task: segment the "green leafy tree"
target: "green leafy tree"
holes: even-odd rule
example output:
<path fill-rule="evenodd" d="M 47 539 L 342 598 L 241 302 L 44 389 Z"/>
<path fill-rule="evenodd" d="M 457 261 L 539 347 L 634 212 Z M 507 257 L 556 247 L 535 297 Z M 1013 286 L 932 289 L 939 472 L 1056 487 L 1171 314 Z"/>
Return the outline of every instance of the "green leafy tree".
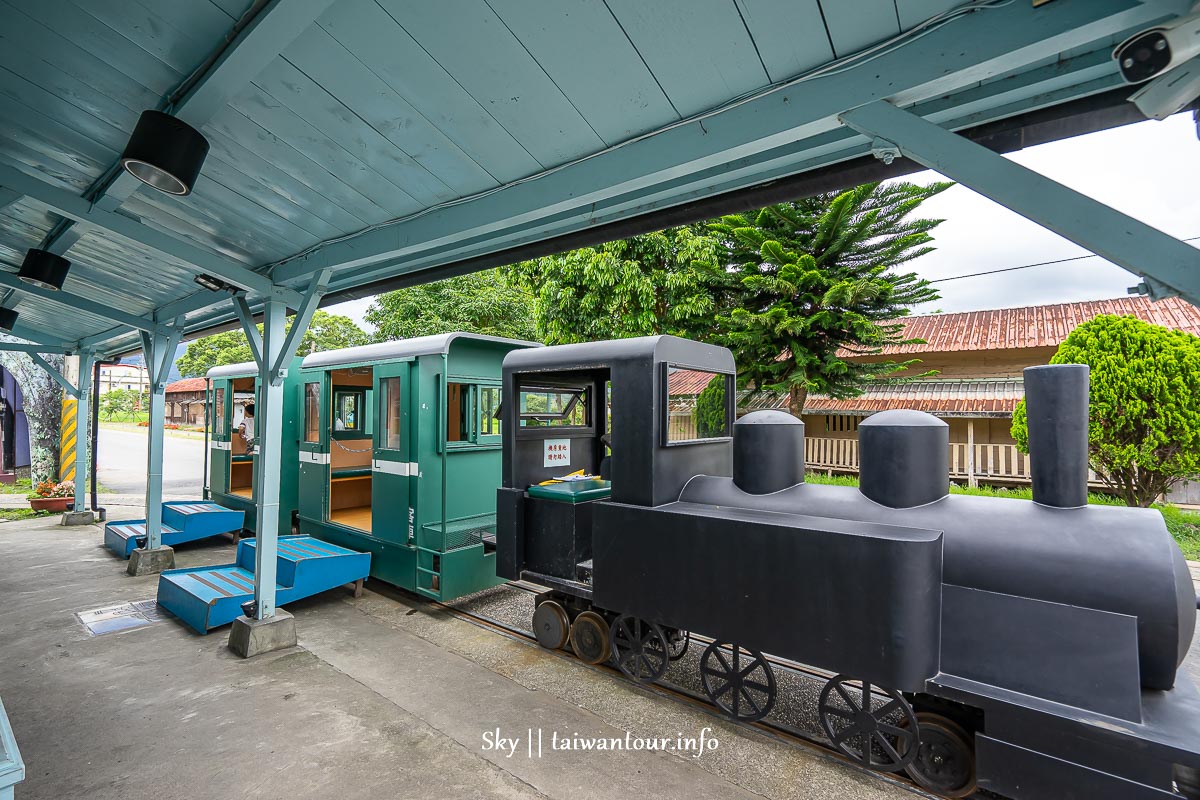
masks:
<path fill-rule="evenodd" d="M 252 361 L 253 357 L 243 331 L 239 329 L 208 336 L 191 342 L 176 363 L 182 377 L 203 377 L 211 367 Z M 369 340 L 367 334 L 349 318 L 317 310 L 296 351 L 301 356 L 322 351 L 366 344 Z M 285 329 L 290 329 L 293 317 L 285 322 Z M 259 325 L 260 334 L 263 328 Z"/>
<path fill-rule="evenodd" d="M 148 392 L 140 392 L 134 389 L 119 388 L 110 390 L 99 397 L 99 410 L 101 417 L 107 420 L 126 421 L 132 419 L 139 410 L 147 408 L 148 400 Z"/>
<path fill-rule="evenodd" d="M 1087 364 L 1090 368 L 1089 456 L 1093 470 L 1130 506 L 1148 506 L 1173 485 L 1200 472 L 1200 337 L 1147 323 L 1132 317 L 1102 315 L 1077 327 L 1060 346 L 1050 363 L 1057 364 Z M 1022 452 L 1028 452 L 1028 429 L 1025 403 L 1022 399 L 1013 414 L 1012 434 Z"/>
<path fill-rule="evenodd" d="M 726 430 L 726 380 L 724 376 L 715 376 L 698 396 L 694 413 L 698 438 L 705 438 L 730 435 L 730 431 Z"/>
<path fill-rule="evenodd" d="M 537 333 L 533 313 L 533 298 L 527 291 L 507 280 L 499 270 L 488 270 L 389 292 L 377 297 L 363 317 L 375 327 L 374 339 L 379 342 L 419 336 L 460 331 L 527 340 L 535 340 Z"/>
<path fill-rule="evenodd" d="M 932 250 L 930 233 L 942 220 L 910 217 L 921 203 L 952 185 L 938 182 L 927 186 L 898 182 L 885 185 L 868 184 L 837 194 L 827 194 L 767 207 L 755 213 L 727 216 L 709 226 L 725 247 L 724 257 L 741 290 L 735 309 L 717 319 L 725 343 L 736 353 L 741 379 L 756 392 L 766 391 L 787 393 L 790 413 L 799 416 L 810 391 L 841 398 L 859 395 L 865 383 L 910 367 L 915 361 L 848 362 L 837 355 L 842 347 L 860 355 L 877 354 L 884 345 L 905 343 L 897 318 L 907 314 L 910 306 L 937 299 L 936 290 L 914 273 L 897 271 L 897 267 Z"/>
<path fill-rule="evenodd" d="M 535 296 L 537 330 L 543 341 L 554 344 L 665 334 L 712 340 L 714 318 L 722 306 L 730 281 L 720 265 L 718 243 L 702 226 L 674 228 L 524 262 L 511 269 L 516 281 Z"/>

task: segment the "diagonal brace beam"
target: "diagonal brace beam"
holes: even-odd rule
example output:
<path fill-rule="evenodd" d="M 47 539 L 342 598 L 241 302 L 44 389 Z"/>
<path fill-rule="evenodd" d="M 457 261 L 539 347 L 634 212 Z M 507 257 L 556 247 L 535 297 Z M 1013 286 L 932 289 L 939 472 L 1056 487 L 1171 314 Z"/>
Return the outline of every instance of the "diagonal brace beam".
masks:
<path fill-rule="evenodd" d="M 250 309 L 244 295 L 238 295 L 233 298 L 234 308 L 240 321 L 252 355 L 252 359 L 261 371 L 263 364 L 262 336 L 255 323 Z"/>
<path fill-rule="evenodd" d="M 1200 303 L 1200 251 L 1169 235 L 999 155 L 982 146 L 882 100 L 877 101 L 842 113 L 842 122 L 862 134 L 894 143 L 903 155 L 962 184 L 1058 234 L 1144 278 L 1155 296 L 1177 293 L 1193 303 Z"/>
<path fill-rule="evenodd" d="M 145 332 L 140 332 L 147 371 L 151 382 L 152 393 L 158 393 L 162 391 L 169 374 L 175 351 L 178 345 L 182 332 L 180 328 L 170 328 L 168 335 L 156 335 Z"/>
<path fill-rule="evenodd" d="M 79 399 L 80 395 L 79 389 L 68 381 L 61 372 L 43 358 L 41 354 L 37 353 L 29 353 L 30 358 L 47 372 L 53 380 L 57 383 L 73 398 Z"/>
<path fill-rule="evenodd" d="M 293 319 L 276 362 L 270 365 L 270 381 L 275 385 L 280 385 L 287 375 L 287 366 L 293 358 L 319 304 L 321 298 L 327 290 L 332 270 L 326 267 L 313 276 Z"/>

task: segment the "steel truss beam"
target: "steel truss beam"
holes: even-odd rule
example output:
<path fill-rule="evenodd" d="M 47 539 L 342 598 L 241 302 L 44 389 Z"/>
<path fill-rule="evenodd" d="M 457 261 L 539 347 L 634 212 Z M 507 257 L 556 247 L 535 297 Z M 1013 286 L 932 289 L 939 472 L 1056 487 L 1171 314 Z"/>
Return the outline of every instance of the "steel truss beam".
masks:
<path fill-rule="evenodd" d="M 895 145 L 905 156 L 996 201 L 1023 216 L 1144 278 L 1154 296 L 1177 293 L 1194 303 L 1200 303 L 1200 251 L 1129 216 L 1035 172 L 939 126 L 882 100 L 843 113 L 842 121 L 859 132 Z"/>
<path fill-rule="evenodd" d="M 52 303 L 74 310 L 81 311 L 132 328 L 151 332 L 166 333 L 165 327 L 145 318 L 130 314 L 100 303 L 63 291 L 51 291 L 21 281 L 12 273 L 0 272 L 0 286 Z"/>
<path fill-rule="evenodd" d="M 79 224 L 99 228 L 160 252 L 179 258 L 204 272 L 217 276 L 245 290 L 268 294 L 273 286 L 270 279 L 234 262 L 201 248 L 154 229 L 132 218 L 103 209 L 66 190 L 60 189 L 6 165 L 0 165 L 0 185 L 17 191 L 47 206 L 55 213 L 74 220 Z"/>

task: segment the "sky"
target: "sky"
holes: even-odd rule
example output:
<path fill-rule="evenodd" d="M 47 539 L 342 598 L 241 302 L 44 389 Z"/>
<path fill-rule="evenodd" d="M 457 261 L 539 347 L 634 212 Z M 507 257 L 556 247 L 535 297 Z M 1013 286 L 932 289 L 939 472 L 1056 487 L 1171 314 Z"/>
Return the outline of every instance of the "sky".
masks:
<path fill-rule="evenodd" d="M 1163 122 L 1149 121 L 1030 148 L 1012 155 L 1012 160 L 1179 238 L 1200 237 L 1200 142 L 1191 114 L 1178 114 Z M 1084 249 L 964 187 L 955 186 L 921 205 L 920 215 L 946 220 L 933 233 L 937 250 L 905 266 L 930 280 L 1088 254 Z M 1140 279 L 1097 256 L 1080 261 L 937 283 L 942 299 L 913 309 L 914 313 L 952 312 L 1121 297 Z M 369 330 L 362 317 L 370 302 L 369 298 L 331 306 L 326 310 L 348 316 Z M 936 173 L 925 171 L 905 178 L 919 184 L 942 179 Z"/>

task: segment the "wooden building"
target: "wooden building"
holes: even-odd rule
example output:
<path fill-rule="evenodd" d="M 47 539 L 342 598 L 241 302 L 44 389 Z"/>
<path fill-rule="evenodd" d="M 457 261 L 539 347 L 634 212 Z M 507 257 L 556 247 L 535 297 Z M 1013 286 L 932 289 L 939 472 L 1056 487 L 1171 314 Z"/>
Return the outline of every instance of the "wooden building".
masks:
<path fill-rule="evenodd" d="M 950 468 L 953 479 L 968 483 L 1020 484 L 1029 482 L 1029 458 L 1018 451 L 1010 433 L 1012 412 L 1024 395 L 1022 371 L 1025 367 L 1049 363 L 1059 345 L 1075 327 L 1102 314 L 1131 315 L 1151 323 L 1200 335 L 1200 309 L 1178 298 L 1153 301 L 1143 296 L 1108 300 L 918 316 L 904 319 L 903 339 L 921 339 L 926 343 L 892 346 L 873 356 L 857 356 L 845 351 L 839 356 L 855 362 L 920 360 L 910 371 L 871 384 L 861 396 L 844 400 L 810 394 L 805 405 L 806 458 L 809 468 L 838 473 L 856 474 L 858 467 L 857 428 L 862 419 L 876 412 L 900 408 L 922 410 L 944 419 L 950 425 Z M 672 426 L 688 426 L 685 407 L 703 387 L 684 370 L 671 374 Z M 740 403 L 739 413 L 766 408 L 787 409 L 786 396 L 762 395 Z M 928 371 L 937 371 L 932 377 L 915 377 Z"/>
<path fill-rule="evenodd" d="M 207 379 L 202 377 L 182 379 L 169 384 L 165 388 L 165 422 L 172 424 L 195 426 L 204 425 Z"/>

